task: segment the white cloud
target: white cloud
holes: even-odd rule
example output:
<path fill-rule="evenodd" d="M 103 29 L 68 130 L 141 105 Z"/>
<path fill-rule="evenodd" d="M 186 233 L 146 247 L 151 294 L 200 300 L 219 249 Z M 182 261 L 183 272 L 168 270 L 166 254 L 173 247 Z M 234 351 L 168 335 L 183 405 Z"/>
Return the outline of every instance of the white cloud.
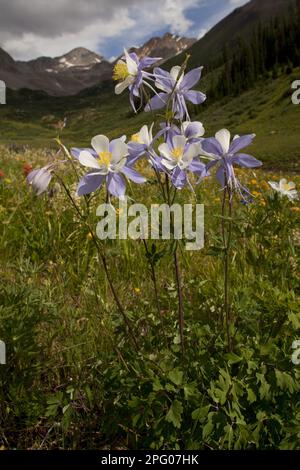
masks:
<path fill-rule="evenodd" d="M 25 60 L 42 55 L 55 56 L 61 55 L 73 48 L 80 46 L 95 50 L 101 50 L 101 45 L 108 39 L 124 37 L 124 42 L 130 38 L 131 42 L 138 42 L 141 37 L 161 29 L 169 29 L 172 33 L 187 34 L 193 23 L 186 16 L 186 11 L 190 8 L 198 5 L 204 0 L 90 0 L 86 1 L 78 0 L 2 0 L 6 5 L 1 7 L 0 24 L 0 45 L 15 58 Z"/>

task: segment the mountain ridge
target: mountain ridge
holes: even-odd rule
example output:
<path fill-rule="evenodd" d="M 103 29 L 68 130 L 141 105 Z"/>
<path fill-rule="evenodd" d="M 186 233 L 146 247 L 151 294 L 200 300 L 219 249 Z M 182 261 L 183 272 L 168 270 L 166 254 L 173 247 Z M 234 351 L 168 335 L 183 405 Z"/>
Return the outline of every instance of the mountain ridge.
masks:
<path fill-rule="evenodd" d="M 83 90 L 87 89 L 111 79 L 114 64 L 98 54 L 82 47 L 78 47 L 65 54 L 54 58 L 45 56 L 40 57 L 27 61 L 16 61 L 4 50 L 0 48 L 0 79 L 4 80 L 8 87 L 14 90 L 25 88 L 32 90 L 39 90 L 44 91 L 53 96 L 68 96 L 75 95 Z M 140 47 L 134 47 L 129 50 L 135 52 L 140 56 L 149 55 L 153 57 L 161 56 L 164 61 L 186 49 L 195 42 L 195 39 L 186 38 L 166 33 L 163 37 L 153 37 Z"/>

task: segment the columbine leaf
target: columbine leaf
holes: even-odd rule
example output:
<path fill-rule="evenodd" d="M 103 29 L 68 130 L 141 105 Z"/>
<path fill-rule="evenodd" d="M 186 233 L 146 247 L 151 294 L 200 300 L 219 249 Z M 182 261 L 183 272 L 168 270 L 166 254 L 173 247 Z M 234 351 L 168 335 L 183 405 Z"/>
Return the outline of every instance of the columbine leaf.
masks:
<path fill-rule="evenodd" d="M 170 423 L 175 427 L 179 429 L 181 426 L 183 408 L 182 404 L 178 400 L 174 400 L 166 416 L 166 420 Z"/>

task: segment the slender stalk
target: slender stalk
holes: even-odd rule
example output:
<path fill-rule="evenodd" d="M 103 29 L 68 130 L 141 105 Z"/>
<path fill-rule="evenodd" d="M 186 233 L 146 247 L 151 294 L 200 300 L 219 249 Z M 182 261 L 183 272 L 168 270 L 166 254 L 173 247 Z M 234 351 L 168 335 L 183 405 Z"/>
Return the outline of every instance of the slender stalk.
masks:
<path fill-rule="evenodd" d="M 179 263 L 178 258 L 177 245 L 176 243 L 176 248 L 174 254 L 174 262 L 176 277 L 177 288 L 178 298 L 178 311 L 179 327 L 181 346 L 182 354 L 184 354 L 184 319 L 183 298 L 182 292 L 181 277 Z"/>
<path fill-rule="evenodd" d="M 175 271 L 177 289 L 178 299 L 178 318 L 180 338 L 182 355 L 184 355 L 184 316 L 183 299 L 181 277 L 180 268 L 179 264 L 178 255 L 178 243 L 176 242 L 174 253 L 173 255 Z M 176 190 L 175 190 L 173 198 L 171 198 L 169 183 L 169 176 L 166 175 L 166 185 L 167 199 L 169 207 L 174 203 L 175 198 L 176 194 Z M 171 221 L 173 230 L 174 230 L 174 222 L 173 213 L 172 213 Z"/>
<path fill-rule="evenodd" d="M 231 250 L 232 228 L 232 206 L 233 202 L 232 193 L 226 181 L 226 184 L 223 195 L 222 206 L 222 220 L 221 225 L 222 235 L 224 250 L 224 300 L 225 318 L 227 341 L 228 351 L 230 352 L 232 349 L 232 344 L 230 331 L 231 327 L 231 310 L 230 287 L 230 258 Z M 228 212 L 229 221 L 225 222 L 226 214 Z M 228 211 L 225 210 L 228 205 Z"/>
<path fill-rule="evenodd" d="M 155 300 L 157 309 L 159 316 L 161 316 L 161 312 L 160 307 L 158 292 L 156 276 L 155 269 L 155 267 L 152 261 L 149 259 L 149 262 L 153 284 L 155 296 Z M 149 257 L 151 255 L 150 254 L 147 243 L 145 239 L 143 239 L 143 242 L 147 256 Z"/>
<path fill-rule="evenodd" d="M 66 186 L 63 180 L 57 175 L 56 175 L 58 179 L 63 187 L 72 205 L 83 222 L 84 222 L 92 236 L 92 240 L 96 248 L 98 256 L 101 260 L 108 283 L 115 302 L 122 316 L 130 337 L 134 345 L 136 350 L 138 351 L 138 345 L 129 320 L 121 303 L 118 296 L 108 269 L 106 258 L 99 246 L 98 240 L 96 238 L 91 227 L 84 216 L 82 214 L 76 203 L 69 190 Z"/>

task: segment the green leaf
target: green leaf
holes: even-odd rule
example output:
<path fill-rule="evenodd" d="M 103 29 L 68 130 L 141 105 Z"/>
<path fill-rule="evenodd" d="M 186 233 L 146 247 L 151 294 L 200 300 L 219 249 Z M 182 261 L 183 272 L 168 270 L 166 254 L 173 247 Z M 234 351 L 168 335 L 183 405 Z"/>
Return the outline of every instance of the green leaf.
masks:
<path fill-rule="evenodd" d="M 166 421 L 167 421 L 172 424 L 173 424 L 173 426 L 179 429 L 181 426 L 183 408 L 182 404 L 178 400 L 174 400 L 166 416 Z"/>
<path fill-rule="evenodd" d="M 195 420 L 200 421 L 204 418 L 206 418 L 208 414 L 210 409 L 210 405 L 209 405 L 195 409 L 192 413 L 192 419 Z"/>
<path fill-rule="evenodd" d="M 248 388 L 247 391 L 247 399 L 251 405 L 253 403 L 257 400 L 257 398 L 255 394 L 252 389 Z"/>
<path fill-rule="evenodd" d="M 225 354 L 224 358 L 228 361 L 229 365 L 235 364 L 240 362 L 244 359 L 243 358 L 239 356 L 234 353 L 230 353 Z"/>
<path fill-rule="evenodd" d="M 183 372 L 178 369 L 174 369 L 170 371 L 168 375 L 169 379 L 176 385 L 178 386 L 182 384 L 183 378 Z"/>
<path fill-rule="evenodd" d="M 293 393 L 297 388 L 295 383 L 293 379 L 288 373 L 279 371 L 280 370 L 275 369 L 275 373 L 278 387 L 282 390 L 289 390 L 289 392 Z"/>

